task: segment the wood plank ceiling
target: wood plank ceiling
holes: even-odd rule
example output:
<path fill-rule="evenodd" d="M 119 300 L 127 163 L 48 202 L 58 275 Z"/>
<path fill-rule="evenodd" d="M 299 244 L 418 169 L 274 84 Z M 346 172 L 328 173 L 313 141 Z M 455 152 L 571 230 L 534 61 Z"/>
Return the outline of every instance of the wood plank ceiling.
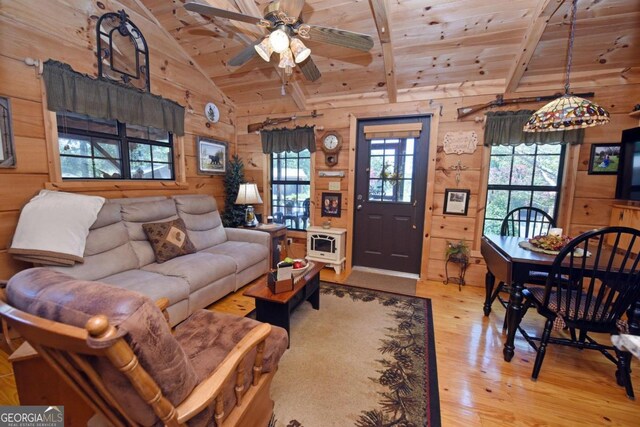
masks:
<path fill-rule="evenodd" d="M 551 90 L 561 91 L 568 43 L 570 0 L 307 0 L 301 15 L 304 22 L 369 34 L 374 38 L 374 48 L 366 53 L 312 41 L 305 41 L 322 76 L 317 82 L 307 82 L 297 66 L 285 89 L 285 97 L 291 97 L 300 110 L 332 100 L 375 99 L 379 102 L 392 102 L 462 85 L 492 85 L 510 93 L 525 90 L 528 82 L 545 82 Z M 231 67 L 226 63 L 250 43 L 264 34 L 261 28 L 240 22 L 217 18 L 211 19 L 186 11 L 182 1 L 141 0 L 164 27 L 228 97 L 239 106 L 282 98 L 282 78 L 273 64 L 277 55 L 273 54 L 271 65 L 257 56 L 241 67 Z M 573 63 L 574 74 L 609 73 L 624 78 L 625 74 L 640 69 L 640 0 L 579 0 Z M 200 0 L 216 7 L 257 16 L 269 0 Z"/>

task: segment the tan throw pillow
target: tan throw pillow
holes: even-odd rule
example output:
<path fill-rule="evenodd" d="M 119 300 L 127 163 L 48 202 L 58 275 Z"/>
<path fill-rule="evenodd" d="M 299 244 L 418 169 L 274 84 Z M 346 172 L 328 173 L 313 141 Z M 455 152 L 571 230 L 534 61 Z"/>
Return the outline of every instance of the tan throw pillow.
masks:
<path fill-rule="evenodd" d="M 153 249 L 158 263 L 162 263 L 176 257 L 196 252 L 196 249 L 189 239 L 187 235 L 185 223 L 182 219 L 178 219 L 167 222 L 153 223 L 142 224 L 142 226 Z"/>

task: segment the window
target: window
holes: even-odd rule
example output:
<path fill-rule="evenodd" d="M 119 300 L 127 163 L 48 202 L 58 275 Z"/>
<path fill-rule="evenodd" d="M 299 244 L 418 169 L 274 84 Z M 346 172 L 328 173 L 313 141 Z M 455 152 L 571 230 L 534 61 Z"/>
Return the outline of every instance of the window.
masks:
<path fill-rule="evenodd" d="M 526 145 L 522 144 L 517 146 L 492 146 L 487 191 L 487 197 L 484 226 L 484 233 L 500 234 L 500 226 L 507 213 L 514 208 L 525 206 L 532 206 L 542 209 L 555 219 L 559 200 L 564 160 L 565 146 L 560 144 L 554 145 Z"/>
<path fill-rule="evenodd" d="M 57 114 L 59 152 L 63 179 L 124 179 L 169 180 L 174 179 L 172 134 L 166 131 L 150 127 L 131 125 L 112 120 L 95 119 L 85 115 L 65 112 Z"/>
<path fill-rule="evenodd" d="M 271 206 L 274 222 L 285 224 L 292 230 L 304 230 L 309 226 L 310 206 L 310 192 L 311 158 L 309 150 L 304 150 L 298 153 L 290 152 L 276 153 L 272 154 L 271 161 L 272 179 Z"/>
<path fill-rule="evenodd" d="M 372 202 L 401 202 L 410 203 L 412 195 L 414 152 L 414 138 L 393 139 L 372 139 L 369 146 L 370 156 L 369 189 L 368 200 Z"/>

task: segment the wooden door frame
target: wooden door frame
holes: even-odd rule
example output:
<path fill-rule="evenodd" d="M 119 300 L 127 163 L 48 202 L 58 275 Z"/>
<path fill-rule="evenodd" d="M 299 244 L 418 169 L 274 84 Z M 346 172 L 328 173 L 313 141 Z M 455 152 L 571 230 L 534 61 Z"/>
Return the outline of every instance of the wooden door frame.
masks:
<path fill-rule="evenodd" d="M 354 209 L 356 161 L 357 131 L 358 120 L 365 119 L 404 117 L 421 115 L 430 116 L 430 126 L 426 192 L 425 197 L 425 211 L 423 227 L 422 252 L 420 263 L 420 279 L 427 279 L 427 269 L 430 256 L 430 247 L 431 237 L 430 228 L 433 216 L 433 205 L 435 185 L 435 174 L 438 139 L 437 141 L 440 108 L 430 108 L 410 114 L 391 115 L 387 112 L 377 114 L 365 113 L 358 114 L 353 112 L 349 114 L 350 123 L 349 136 L 349 167 L 347 197 L 347 213 L 348 217 L 347 228 L 347 237 L 345 276 L 351 273 L 353 266 L 353 249 Z"/>

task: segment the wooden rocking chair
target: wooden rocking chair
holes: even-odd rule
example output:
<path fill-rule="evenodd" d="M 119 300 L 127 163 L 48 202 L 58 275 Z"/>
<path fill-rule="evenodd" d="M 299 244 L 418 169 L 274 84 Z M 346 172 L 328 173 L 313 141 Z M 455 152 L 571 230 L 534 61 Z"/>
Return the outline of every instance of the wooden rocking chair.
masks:
<path fill-rule="evenodd" d="M 172 333 L 160 309 L 147 298 L 139 294 L 100 283 L 75 280 L 61 273 L 44 269 L 31 269 L 14 276 L 0 302 L 0 316 L 31 345 L 50 366 L 110 425 L 119 426 L 152 425 L 160 421 L 166 426 L 209 425 L 225 426 L 267 426 L 272 413 L 273 403 L 269 396 L 269 387 L 279 359 L 287 345 L 286 331 L 248 319 L 200 310 L 194 313 Z M 95 303 L 80 313 L 82 305 L 95 298 Z M 83 317 L 87 318 L 84 328 L 77 326 Z M 210 342 L 225 348 L 208 349 Z M 238 331 L 246 331 L 238 342 L 233 337 L 241 336 Z M 91 312 L 102 310 L 108 313 L 95 315 Z"/>

